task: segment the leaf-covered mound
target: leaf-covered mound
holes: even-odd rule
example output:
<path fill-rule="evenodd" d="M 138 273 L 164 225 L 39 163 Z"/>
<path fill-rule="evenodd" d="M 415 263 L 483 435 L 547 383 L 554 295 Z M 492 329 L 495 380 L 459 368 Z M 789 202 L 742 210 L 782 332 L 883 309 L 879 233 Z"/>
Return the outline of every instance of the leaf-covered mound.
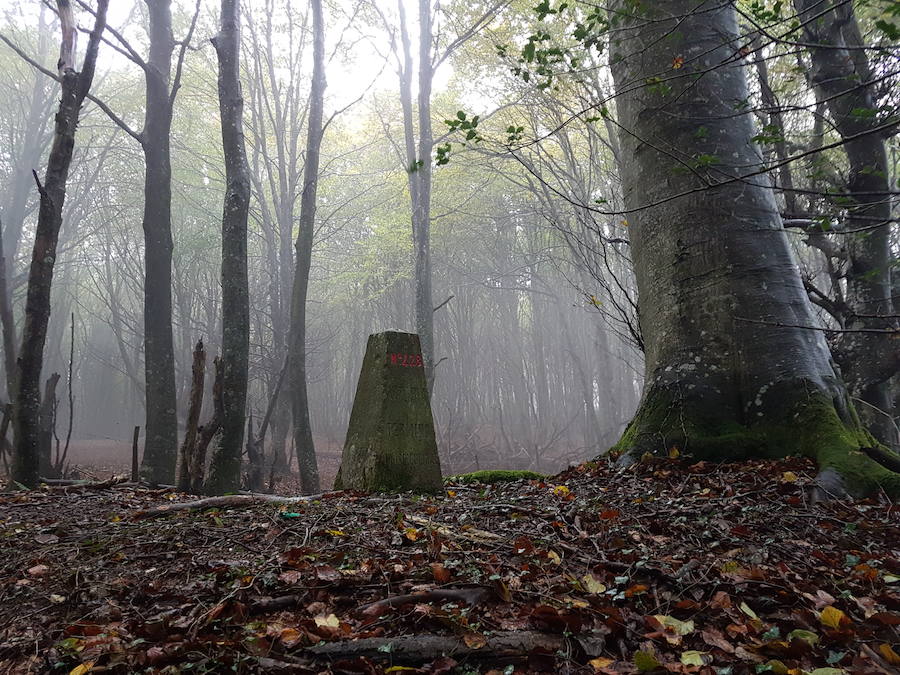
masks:
<path fill-rule="evenodd" d="M 545 481 L 450 487 L 442 497 L 422 498 L 341 493 L 307 504 L 252 506 L 219 511 L 181 512 L 156 520 L 132 520 L 134 511 L 184 496 L 127 488 L 0 496 L 0 673 L 357 672 L 404 672 L 735 673 L 891 673 L 900 667 L 900 530 L 896 506 L 872 501 L 811 506 L 806 495 L 815 468 L 805 460 L 717 465 L 652 459 L 618 475 L 604 463 L 584 465 Z"/>

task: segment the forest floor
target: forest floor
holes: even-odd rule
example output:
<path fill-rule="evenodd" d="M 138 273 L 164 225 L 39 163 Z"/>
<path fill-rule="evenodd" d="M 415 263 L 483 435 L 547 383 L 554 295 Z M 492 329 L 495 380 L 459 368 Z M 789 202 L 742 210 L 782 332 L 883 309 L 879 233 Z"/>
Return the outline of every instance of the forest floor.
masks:
<path fill-rule="evenodd" d="M 399 673 L 636 673 L 900 673 L 900 507 L 883 500 L 810 504 L 808 494 L 814 471 L 806 460 L 715 465 L 674 460 L 648 460 L 619 475 L 604 462 L 584 464 L 547 480 L 484 485 L 449 485 L 441 496 L 425 497 L 331 493 L 307 503 L 174 512 L 159 518 L 140 518 L 141 510 L 190 499 L 186 495 L 119 485 L 108 489 L 56 488 L 0 496 L 0 673 Z"/>

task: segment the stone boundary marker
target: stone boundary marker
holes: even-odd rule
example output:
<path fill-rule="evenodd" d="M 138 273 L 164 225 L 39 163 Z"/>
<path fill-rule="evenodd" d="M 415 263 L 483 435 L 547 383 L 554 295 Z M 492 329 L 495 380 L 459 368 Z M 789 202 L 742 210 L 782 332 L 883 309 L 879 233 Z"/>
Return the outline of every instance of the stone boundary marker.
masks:
<path fill-rule="evenodd" d="M 341 466 L 335 480 L 334 489 L 352 489 L 387 492 L 437 492 L 443 487 L 429 394 L 427 388 L 419 337 L 415 334 L 389 331 L 370 335 L 362 366 L 343 450 Z"/>

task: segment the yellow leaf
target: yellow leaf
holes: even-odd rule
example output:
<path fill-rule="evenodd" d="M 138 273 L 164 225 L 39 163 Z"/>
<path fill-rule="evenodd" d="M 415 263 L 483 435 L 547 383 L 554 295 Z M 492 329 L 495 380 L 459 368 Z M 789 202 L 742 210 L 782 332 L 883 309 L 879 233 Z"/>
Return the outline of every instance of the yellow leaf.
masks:
<path fill-rule="evenodd" d="M 879 646 L 879 651 L 882 657 L 890 664 L 896 666 L 900 666 L 900 656 L 893 649 L 891 645 L 884 643 Z"/>
<path fill-rule="evenodd" d="M 561 558 L 554 550 L 550 550 L 546 553 L 548 558 L 553 564 L 558 565 L 562 563 Z"/>
<path fill-rule="evenodd" d="M 564 497 L 569 496 L 570 492 L 569 488 L 563 485 L 559 485 L 554 487 L 552 491 L 555 496 Z"/>
<path fill-rule="evenodd" d="M 679 69 L 683 67 L 684 63 L 684 56 L 677 56 L 673 58 L 672 67 L 674 69 Z"/>
<path fill-rule="evenodd" d="M 707 661 L 706 659 L 707 653 L 694 650 L 689 650 L 682 653 L 680 657 L 680 660 L 683 665 L 690 665 L 701 666 L 706 665 Z"/>
<path fill-rule="evenodd" d="M 664 626 L 671 629 L 677 634 L 683 636 L 693 632 L 695 628 L 693 620 L 681 621 L 673 617 L 666 615 L 654 615 L 654 618 Z"/>
<path fill-rule="evenodd" d="M 818 644 L 819 638 L 816 633 L 809 631 L 800 629 L 796 629 L 787 634 L 787 638 L 790 642 L 795 639 L 803 641 L 811 645 Z"/>
<path fill-rule="evenodd" d="M 451 498 L 457 497 L 455 496 L 457 495 L 456 491 L 452 490 L 447 490 L 447 496 Z"/>
<path fill-rule="evenodd" d="M 583 600 L 577 598 L 573 598 L 569 596 L 564 596 L 563 599 L 566 603 L 574 607 L 581 609 L 585 608 L 590 607 L 590 603 Z"/>
<path fill-rule="evenodd" d="M 661 664 L 654 654 L 642 651 L 638 651 L 634 653 L 633 662 L 640 672 L 649 672 L 661 667 Z"/>
<path fill-rule="evenodd" d="M 419 538 L 419 530 L 410 526 L 408 529 L 407 527 L 404 533 L 407 539 L 414 542 Z"/>
<path fill-rule="evenodd" d="M 592 666 L 596 672 L 608 667 L 615 662 L 613 659 L 602 657 L 597 657 L 599 658 L 591 659 L 588 663 Z"/>
<path fill-rule="evenodd" d="M 95 662 L 93 661 L 88 661 L 77 666 L 70 671 L 69 675 L 83 675 L 91 671 Z"/>
<path fill-rule="evenodd" d="M 752 619 L 757 619 L 758 621 L 758 617 L 756 614 L 745 602 L 741 602 L 739 606 L 740 610 Z"/>
<path fill-rule="evenodd" d="M 333 536 L 338 537 L 342 537 L 347 535 L 343 532 L 344 531 L 339 530 L 326 530 L 327 533 Z"/>
<path fill-rule="evenodd" d="M 674 446 L 669 449 L 668 454 L 669 458 L 674 459 L 678 458 L 680 456 L 680 452 L 678 448 Z"/>
<path fill-rule="evenodd" d="M 328 615 L 320 615 L 315 617 L 315 622 L 318 627 L 322 627 L 337 628 L 340 626 L 340 621 L 336 615 L 332 613 Z"/>
<path fill-rule="evenodd" d="M 786 483 L 795 483 L 798 479 L 797 475 L 793 472 L 787 471 L 782 474 L 781 478 L 781 482 Z"/>
<path fill-rule="evenodd" d="M 820 615 L 820 621 L 824 626 L 836 629 L 840 628 L 842 622 L 849 621 L 844 613 L 840 610 L 832 606 L 827 606 L 822 611 Z"/>
<path fill-rule="evenodd" d="M 590 594 L 600 594 L 605 592 L 607 588 L 597 577 L 590 573 L 588 573 L 581 578 L 581 584 L 585 591 Z"/>

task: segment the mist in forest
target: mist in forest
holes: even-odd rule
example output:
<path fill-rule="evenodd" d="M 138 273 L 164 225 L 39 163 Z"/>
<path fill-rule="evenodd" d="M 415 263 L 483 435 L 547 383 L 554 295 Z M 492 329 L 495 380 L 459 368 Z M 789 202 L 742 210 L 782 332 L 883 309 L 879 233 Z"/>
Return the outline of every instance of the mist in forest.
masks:
<path fill-rule="evenodd" d="M 489 34 L 478 29 L 476 8 L 449 8 L 433 27 L 436 51 L 463 37 L 435 72 L 432 99 L 435 145 L 452 141 L 449 161 L 432 168 L 431 251 L 434 310 L 434 384 L 432 404 L 444 474 L 490 468 L 554 470 L 604 452 L 614 444 L 637 405 L 643 376 L 625 217 L 594 214 L 582 205 L 618 199 L 613 147 L 602 123 L 560 126 L 586 95 L 581 89 L 548 94 L 527 85 L 493 56 L 493 43 L 515 27 L 500 21 Z M 332 476 L 343 444 L 367 336 L 390 329 L 416 332 L 414 270 L 398 64 L 402 64 L 400 39 L 390 31 L 398 10 L 360 1 L 326 4 L 327 49 L 325 119 L 306 323 L 307 369 L 311 423 L 323 477 Z M 143 159 L 138 145 L 89 100 L 82 113 L 63 216 L 43 374 L 61 373 L 57 387 L 56 434 L 63 445 L 71 424 L 71 462 L 111 467 L 129 464 L 132 430 L 144 425 L 143 284 Z M 252 191 L 248 241 L 251 325 L 248 412 L 263 417 L 285 362 L 301 190 L 303 186 L 311 56 L 310 20 L 304 3 L 255 0 L 244 5 L 242 44 L 244 123 Z M 224 174 L 216 93 L 216 62 L 208 38 L 215 33 L 216 8 L 202 6 L 184 68 L 172 126 L 173 329 L 179 438 L 187 412 L 193 347 L 202 338 L 210 359 L 221 352 L 220 224 Z M 39 195 L 31 172 L 46 166 L 59 85 L 4 43 L 0 47 L 0 90 L 7 103 L 0 110 L 0 211 L 12 313 L 20 325 Z M 1 31 L 32 60 L 53 72 L 59 45 L 57 18 L 51 10 L 23 0 L 8 0 L 0 14 Z M 140 130 L 144 95 L 141 73 L 124 50 L 101 47 L 93 93 L 127 123 Z M 514 158 L 488 143 L 459 143 L 444 120 L 458 120 L 462 110 L 482 114 L 481 125 L 545 136 L 544 143 Z M 289 396 L 283 391 L 273 411 L 265 450 L 273 456 L 293 457 Z M 146 42 L 144 2 L 110 8 L 109 24 L 142 51 Z M 193 5 L 175 2 L 172 29 L 179 40 L 192 20 Z M 598 92 L 609 86 L 602 72 L 582 86 Z M 471 90 L 474 72 L 486 86 Z"/>

